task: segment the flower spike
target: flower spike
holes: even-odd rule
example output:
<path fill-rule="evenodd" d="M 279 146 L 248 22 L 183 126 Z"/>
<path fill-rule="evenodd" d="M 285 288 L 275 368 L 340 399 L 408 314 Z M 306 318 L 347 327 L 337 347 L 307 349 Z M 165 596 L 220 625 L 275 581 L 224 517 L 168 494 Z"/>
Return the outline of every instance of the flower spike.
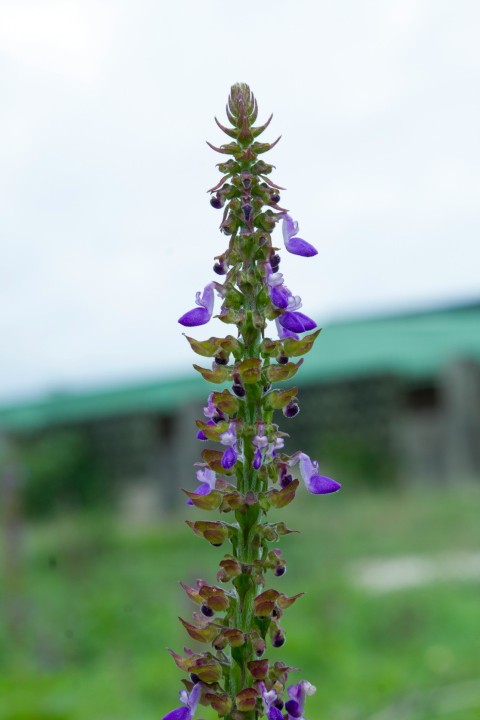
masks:
<path fill-rule="evenodd" d="M 305 680 L 289 686 L 289 675 L 294 669 L 275 658 L 287 639 L 282 616 L 304 593 L 287 596 L 268 582 L 280 583 L 288 565 L 277 543 L 292 531 L 284 521 L 267 522 L 269 508 L 282 509 L 294 500 L 301 479 L 295 476 L 295 468 L 310 494 L 321 495 L 337 492 L 341 484 L 319 473 L 318 464 L 302 451 L 289 455 L 285 453 L 285 434 L 276 423 L 275 413 L 289 422 L 299 413 L 298 388 L 283 385 L 296 374 L 320 331 L 301 337 L 304 332 L 317 328 L 314 320 L 302 312 L 302 299 L 288 288 L 280 268 L 281 257 L 271 237 L 280 219 L 286 251 L 308 258 L 318 254 L 315 248 L 297 235 L 298 225 L 281 205 L 280 186 L 269 178 L 275 167 L 262 158 L 277 142 L 259 141 L 259 135 L 268 129 L 272 118 L 257 126 L 258 104 L 248 85 L 239 82 L 232 87 L 226 108 L 227 124 L 215 119 L 217 125 L 229 138 L 228 142 L 212 149 L 226 156 L 218 165 L 222 179 L 209 190 L 211 207 L 221 211 L 220 230 L 229 240 L 214 259 L 213 269 L 217 278 L 196 295 L 196 305 L 178 320 L 186 327 L 203 326 L 213 317 L 215 292 L 222 303 L 217 318 L 231 328 L 226 336 L 199 340 L 186 336 L 191 347 L 207 364 L 193 366 L 213 386 L 196 425 L 197 438 L 205 443 L 196 466 L 196 490 L 182 490 L 196 510 L 219 515 L 185 521 L 199 542 L 207 541 L 212 548 L 228 547 L 220 561 L 215 583 L 198 579 L 195 584 L 180 584 L 195 607 L 190 621 L 179 618 L 187 634 L 206 650 L 185 648 L 183 656 L 170 651 L 178 668 L 184 673 L 181 706 L 166 714 L 162 720 L 193 720 L 199 703 L 211 707 L 207 716 L 239 720 L 304 720 L 305 699 L 315 688 Z M 272 320 L 278 335 L 268 337 Z"/>

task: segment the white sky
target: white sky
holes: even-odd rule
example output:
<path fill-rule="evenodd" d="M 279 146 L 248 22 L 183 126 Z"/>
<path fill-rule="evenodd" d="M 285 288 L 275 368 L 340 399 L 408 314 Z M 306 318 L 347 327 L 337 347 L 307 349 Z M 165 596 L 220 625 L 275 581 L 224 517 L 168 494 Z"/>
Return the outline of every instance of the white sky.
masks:
<path fill-rule="evenodd" d="M 302 295 L 305 312 L 322 322 L 339 315 L 379 312 L 479 297 L 480 243 L 480 2 L 462 0 L 244 0 L 238 5 L 220 0 L 116 0 L 0 1 L 0 401 L 30 393 L 153 377 L 175 370 L 186 370 L 193 359 L 176 318 L 193 306 L 194 294 L 213 278 L 212 260 L 227 244 L 217 229 L 221 214 L 210 208 L 206 191 L 220 178 L 214 165 L 221 159 L 206 146 L 205 138 L 220 144 L 224 137 L 214 126 L 213 115 L 224 118 L 223 108 L 232 82 L 248 81 L 259 100 L 261 119 L 275 112 L 268 138 L 284 137 L 268 158 L 278 167 L 272 179 L 288 188 L 281 201 L 300 224 L 301 236 L 318 247 L 319 255 L 311 260 L 288 255 L 281 266 L 289 288 Z M 200 339 L 215 333 L 215 322 L 195 332 Z"/>

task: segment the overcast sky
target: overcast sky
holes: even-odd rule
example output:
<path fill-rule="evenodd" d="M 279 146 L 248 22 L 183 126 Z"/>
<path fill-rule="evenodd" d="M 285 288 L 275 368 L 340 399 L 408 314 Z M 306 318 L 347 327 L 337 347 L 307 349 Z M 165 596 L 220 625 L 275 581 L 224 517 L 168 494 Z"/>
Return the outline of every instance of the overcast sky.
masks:
<path fill-rule="evenodd" d="M 310 260 L 289 255 L 281 265 L 289 287 L 303 298 L 305 312 L 323 324 L 336 317 L 420 307 L 479 297 L 480 240 L 480 2 L 456 0 L 243 0 L 239 4 L 216 0 L 108 0 L 0 1 L 0 400 L 47 391 L 144 379 L 187 369 L 193 358 L 175 320 L 193 305 L 195 292 L 212 279 L 212 257 L 224 249 L 226 239 L 218 232 L 219 214 L 210 207 L 206 192 L 219 178 L 215 165 L 220 159 L 204 142 L 224 142 L 212 116 L 223 118 L 225 101 L 233 81 L 248 81 L 259 101 L 261 119 L 275 113 L 267 138 L 284 137 L 268 158 L 278 167 L 272 179 L 288 188 L 281 200 L 300 224 L 301 236 L 318 247 L 319 255 Z M 194 333 L 201 339 L 215 333 L 214 323 Z"/>

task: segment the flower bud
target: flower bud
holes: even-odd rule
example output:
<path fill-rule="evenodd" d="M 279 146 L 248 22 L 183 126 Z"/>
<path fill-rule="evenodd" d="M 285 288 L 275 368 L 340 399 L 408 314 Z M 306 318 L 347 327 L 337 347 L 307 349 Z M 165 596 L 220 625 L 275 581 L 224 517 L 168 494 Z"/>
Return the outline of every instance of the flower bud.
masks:
<path fill-rule="evenodd" d="M 280 630 L 276 630 L 273 635 L 272 638 L 272 646 L 276 648 L 278 648 L 282 647 L 285 643 L 286 639 L 284 635 Z"/>
<path fill-rule="evenodd" d="M 249 671 L 255 680 L 262 680 L 266 678 L 268 674 L 269 668 L 269 663 L 266 658 L 259 660 L 252 660 L 247 663 L 247 667 Z"/>
<path fill-rule="evenodd" d="M 255 217 L 255 226 L 261 230 L 270 233 L 274 230 L 275 226 L 275 219 L 266 213 L 261 213 Z"/>
<path fill-rule="evenodd" d="M 297 403 L 293 401 L 287 404 L 283 409 L 283 412 L 284 416 L 288 418 L 292 418 L 298 414 L 300 408 L 299 407 L 298 403 Z"/>
<path fill-rule="evenodd" d="M 214 359 L 215 363 L 219 365 L 227 365 L 228 363 L 228 358 L 222 355 L 216 355 Z"/>
<path fill-rule="evenodd" d="M 255 635 L 252 639 L 252 646 L 254 649 L 257 656 L 257 657 L 261 657 L 265 651 L 266 648 L 266 644 L 264 639 L 260 636 L 259 635 Z"/>
<path fill-rule="evenodd" d="M 218 572 L 217 577 L 221 582 L 226 582 L 231 579 L 238 576 L 242 573 L 242 569 L 241 565 L 237 559 L 231 556 L 227 556 L 225 559 L 220 562 L 221 570 Z"/>
<path fill-rule="evenodd" d="M 225 258 L 223 257 L 219 257 L 215 263 L 213 267 L 214 272 L 219 275 L 225 275 L 227 271 L 227 269 L 225 263 Z"/>
<path fill-rule="evenodd" d="M 246 393 L 246 392 L 245 388 L 241 385 L 236 383 L 232 385 L 232 390 L 234 394 L 238 397 L 244 397 Z"/>
<path fill-rule="evenodd" d="M 247 223 L 249 222 L 251 213 L 252 211 L 252 207 L 249 203 L 245 203 L 242 207 L 243 212 Z"/>
<path fill-rule="evenodd" d="M 210 702 L 211 707 L 215 710 L 220 717 L 224 717 L 230 713 L 232 706 L 232 700 L 227 694 L 223 693 L 219 695 L 211 693 L 205 693 L 205 699 Z"/>
<path fill-rule="evenodd" d="M 204 615 L 207 617 L 211 617 L 214 615 L 214 611 L 209 607 L 206 605 L 202 605 L 200 609 L 203 615 Z"/>
<path fill-rule="evenodd" d="M 222 194 L 218 193 L 216 195 L 211 197 L 210 199 L 210 203 L 212 207 L 216 209 L 220 209 L 223 207 L 224 203 L 224 198 Z"/>
<path fill-rule="evenodd" d="M 246 712 L 250 712 L 255 708 L 256 702 L 258 695 L 258 691 L 253 688 L 246 688 L 238 693 L 236 696 L 236 703 L 238 711 Z"/>
<path fill-rule="evenodd" d="M 273 273 L 277 272 L 280 264 L 281 259 L 279 255 L 273 252 L 270 256 L 270 263 L 272 270 Z"/>
<path fill-rule="evenodd" d="M 225 636 L 230 646 L 233 648 L 242 647 L 245 643 L 245 637 L 244 633 L 240 630 L 235 628 L 229 628 L 224 631 Z"/>

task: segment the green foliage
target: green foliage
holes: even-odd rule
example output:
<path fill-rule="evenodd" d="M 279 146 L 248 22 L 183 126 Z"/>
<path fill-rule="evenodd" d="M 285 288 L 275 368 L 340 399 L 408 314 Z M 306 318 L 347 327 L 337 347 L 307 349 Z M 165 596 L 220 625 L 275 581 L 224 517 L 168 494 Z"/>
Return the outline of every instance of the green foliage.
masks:
<path fill-rule="evenodd" d="M 105 501 L 107 494 L 107 483 L 102 481 L 102 475 L 95 459 L 91 445 L 81 432 L 72 430 L 60 430 L 32 440 L 22 448 L 22 460 L 25 466 L 24 501 L 25 510 L 29 516 L 45 516 L 60 508 L 85 508 L 97 506 Z"/>
<path fill-rule="evenodd" d="M 443 690 L 478 679 L 478 584 L 466 581 L 439 582 L 378 595 L 360 587 L 353 580 L 352 563 L 367 558 L 390 558 L 418 553 L 429 555 L 459 551 L 478 551 L 480 540 L 478 521 L 479 490 L 469 489 L 434 493 L 348 493 L 318 507 L 305 496 L 289 508 L 271 512 L 303 532 L 286 536 L 283 547 L 289 570 L 286 575 L 276 580 L 275 587 L 289 597 L 297 592 L 300 579 L 306 596 L 299 598 L 284 622 L 288 633 L 287 645 L 266 655 L 273 661 L 281 658 L 303 670 L 291 678 L 319 677 L 317 694 L 311 698 L 307 719 L 370 720 L 388 705 L 398 709 L 387 720 L 479 720 L 480 689 L 459 690 L 458 711 L 442 716 Z M 171 618 L 189 611 L 191 604 L 178 584 L 178 567 L 184 568 L 187 581 L 211 575 L 224 551 L 215 552 L 176 519 L 168 519 L 156 527 L 126 528 L 102 518 L 70 517 L 27 530 L 21 588 L 25 616 L 18 638 L 8 640 L 0 628 L 0 720 L 156 720 L 172 707 L 172 689 L 179 688 L 178 671 L 171 657 L 158 651 L 168 646 L 181 653 L 185 640 L 184 632 Z M 211 710 L 201 708 L 198 715 L 208 720 L 213 717 Z M 0 607 L 4 607 L 5 585 L 0 586 Z M 198 521 L 201 515 L 191 508 L 191 521 Z"/>
<path fill-rule="evenodd" d="M 391 452 L 376 441 L 352 435 L 341 434 L 337 433 L 327 434 L 322 438 L 321 451 L 318 455 L 322 457 L 323 466 L 328 467 L 331 477 L 348 478 L 350 486 L 359 485 L 373 488 L 388 487 L 395 483 L 396 478 L 395 463 Z"/>

